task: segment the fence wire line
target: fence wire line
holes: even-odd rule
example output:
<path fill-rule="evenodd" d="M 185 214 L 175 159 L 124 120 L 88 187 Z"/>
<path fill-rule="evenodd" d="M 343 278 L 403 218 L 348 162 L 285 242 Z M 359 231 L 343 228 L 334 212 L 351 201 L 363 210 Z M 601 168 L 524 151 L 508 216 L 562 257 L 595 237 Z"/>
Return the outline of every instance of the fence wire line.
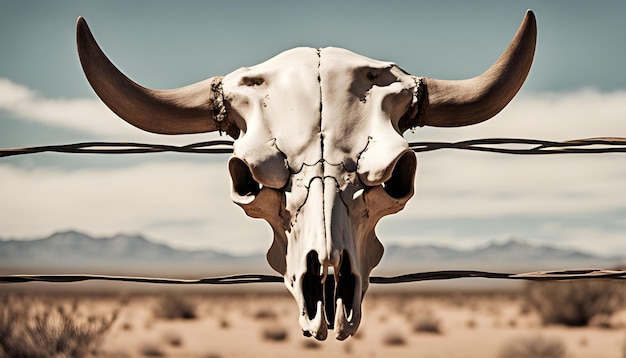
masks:
<path fill-rule="evenodd" d="M 525 155 L 566 154 L 626 153 L 626 137 L 598 137 L 592 138 L 571 140 L 563 142 L 531 139 L 509 138 L 494 138 L 478 139 L 455 142 L 412 142 L 408 144 L 410 149 L 416 152 L 425 152 L 443 149 L 451 149 Z M 195 143 L 181 146 L 127 142 L 92 142 L 19 148 L 0 148 L 0 157 L 5 157 L 48 152 L 61 153 L 106 154 L 133 154 L 170 152 L 212 154 L 228 154 L 233 152 L 233 141 L 227 140 L 217 140 Z M 513 148 L 501 147 L 509 145 L 525 146 L 531 148 Z"/>
<path fill-rule="evenodd" d="M 373 284 L 391 284 L 466 278 L 479 278 L 536 281 L 560 281 L 592 279 L 626 280 L 626 270 L 578 269 L 572 270 L 542 271 L 516 274 L 466 270 L 449 270 L 414 273 L 387 277 L 373 276 L 368 280 Z M 78 274 L 76 275 L 6 275 L 0 276 L 0 283 L 14 283 L 37 282 L 62 283 L 78 282 L 92 280 L 115 281 L 160 284 L 191 285 L 224 285 L 258 283 L 283 283 L 283 278 L 279 276 L 256 274 L 248 274 L 196 279 L 180 279 L 97 275 L 90 275 Z"/>

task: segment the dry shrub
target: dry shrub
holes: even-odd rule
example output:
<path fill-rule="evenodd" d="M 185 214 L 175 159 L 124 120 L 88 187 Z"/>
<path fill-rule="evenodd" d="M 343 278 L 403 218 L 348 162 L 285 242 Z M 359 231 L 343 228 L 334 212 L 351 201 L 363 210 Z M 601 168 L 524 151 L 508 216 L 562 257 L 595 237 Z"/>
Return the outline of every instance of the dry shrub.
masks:
<path fill-rule="evenodd" d="M 505 343 L 498 354 L 498 358 L 562 358 L 566 356 L 566 350 L 565 346 L 561 340 L 554 338 L 548 338 L 538 335 L 534 335 L 530 336 L 524 336 L 512 339 Z"/>
<path fill-rule="evenodd" d="M 253 318 L 259 320 L 263 320 L 267 319 L 268 320 L 273 320 L 277 318 L 277 315 L 275 311 L 270 308 L 260 308 L 254 313 Z"/>
<path fill-rule="evenodd" d="M 173 347 L 181 347 L 183 344 L 183 340 L 180 334 L 179 334 L 175 332 L 168 332 L 164 334 L 163 339 L 167 344 Z"/>
<path fill-rule="evenodd" d="M 209 353 L 205 355 L 204 354 L 203 358 L 222 358 L 222 356 L 220 354 L 216 353 Z"/>
<path fill-rule="evenodd" d="M 442 333 L 440 320 L 436 317 L 430 312 L 424 312 L 419 314 L 418 314 L 413 323 L 413 331 L 417 333 L 427 333 L 440 334 Z"/>
<path fill-rule="evenodd" d="M 269 326 L 263 329 L 263 338 L 270 341 L 279 342 L 284 341 L 286 340 L 288 336 L 288 332 L 287 331 L 284 327 L 278 326 Z"/>
<path fill-rule="evenodd" d="M 169 295 L 162 297 L 158 304 L 154 309 L 154 313 L 157 317 L 165 319 L 196 319 L 197 317 L 196 306 L 188 299 L 179 295 Z"/>
<path fill-rule="evenodd" d="M 318 349 L 321 347 L 320 344 L 316 341 L 312 339 L 306 339 L 302 344 L 305 349 Z"/>
<path fill-rule="evenodd" d="M 563 324 L 569 326 L 587 326 L 593 318 L 600 315 L 609 316 L 625 307 L 626 307 L 626 284 L 617 282 L 594 280 L 581 280 L 565 282 L 532 282 L 526 285 L 526 298 L 528 302 L 539 314 L 544 324 Z"/>
<path fill-rule="evenodd" d="M 117 317 L 117 310 L 110 316 L 90 316 L 87 320 L 77 319 L 77 303 L 68 310 L 63 305 L 55 308 L 43 308 L 31 300 L 27 301 L 8 297 L 4 297 L 0 310 L 0 357 L 27 357 L 31 358 L 46 357 L 82 357 L 87 355 L 91 352 L 96 352 L 105 334 L 110 328 Z"/>
<path fill-rule="evenodd" d="M 400 333 L 396 331 L 391 331 L 386 333 L 383 339 L 383 344 L 389 346 L 401 346 L 406 344 L 406 340 L 404 336 Z"/>
<path fill-rule="evenodd" d="M 143 356 L 150 357 L 165 357 L 165 352 L 156 344 L 151 342 L 149 343 L 145 343 L 141 346 L 140 351 L 140 352 Z"/>

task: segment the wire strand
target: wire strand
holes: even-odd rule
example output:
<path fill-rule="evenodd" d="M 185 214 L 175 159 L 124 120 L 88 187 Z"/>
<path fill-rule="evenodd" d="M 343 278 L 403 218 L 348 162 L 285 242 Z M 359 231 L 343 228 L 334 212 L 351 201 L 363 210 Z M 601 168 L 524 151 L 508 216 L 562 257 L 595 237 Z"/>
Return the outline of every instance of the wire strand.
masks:
<path fill-rule="evenodd" d="M 511 138 L 490 138 L 469 140 L 457 142 L 412 142 L 408 144 L 410 149 L 416 152 L 425 152 L 444 149 L 451 149 L 524 155 L 567 154 L 626 153 L 626 138 L 620 137 L 599 137 L 593 138 L 571 140 L 562 142 L 544 140 Z M 228 154 L 233 152 L 233 141 L 227 140 L 216 140 L 196 143 L 181 146 L 127 142 L 89 142 L 59 145 L 54 145 L 18 148 L 0 148 L 0 157 L 5 157 L 49 152 L 56 153 L 89 154 L 130 154 L 176 152 L 182 153 L 219 154 Z M 513 148 L 501 147 L 510 145 L 525 146 L 530 148 Z"/>
<path fill-rule="evenodd" d="M 573 270 L 543 271 L 524 273 L 498 273 L 482 271 L 462 270 L 448 270 L 414 273 L 388 277 L 376 276 L 370 277 L 370 284 L 393 284 L 425 281 L 444 280 L 466 278 L 479 278 L 537 281 L 555 281 L 601 279 L 620 280 L 626 280 L 626 270 L 579 269 Z M 62 283 L 77 282 L 94 280 L 160 284 L 189 285 L 223 285 L 261 283 L 283 283 L 283 278 L 279 276 L 258 274 L 246 274 L 195 279 L 181 279 L 119 276 L 97 275 L 74 274 L 72 275 L 6 275 L 0 276 L 0 283 L 14 283 L 37 282 Z"/>

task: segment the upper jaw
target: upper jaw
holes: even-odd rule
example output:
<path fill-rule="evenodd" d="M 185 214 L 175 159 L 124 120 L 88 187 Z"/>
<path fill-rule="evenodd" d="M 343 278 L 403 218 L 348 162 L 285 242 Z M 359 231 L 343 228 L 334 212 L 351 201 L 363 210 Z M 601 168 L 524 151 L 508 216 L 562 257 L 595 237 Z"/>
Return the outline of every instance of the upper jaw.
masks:
<path fill-rule="evenodd" d="M 319 340 L 326 340 L 329 329 L 335 330 L 335 339 L 343 340 L 356 333 L 361 317 L 362 288 L 361 275 L 353 267 L 353 262 L 346 249 L 341 254 L 339 262 L 333 265 L 320 263 L 317 252 L 311 251 L 306 258 L 306 270 L 295 283 L 293 293 L 300 307 L 300 315 L 299 322 L 305 336 L 312 336 Z"/>

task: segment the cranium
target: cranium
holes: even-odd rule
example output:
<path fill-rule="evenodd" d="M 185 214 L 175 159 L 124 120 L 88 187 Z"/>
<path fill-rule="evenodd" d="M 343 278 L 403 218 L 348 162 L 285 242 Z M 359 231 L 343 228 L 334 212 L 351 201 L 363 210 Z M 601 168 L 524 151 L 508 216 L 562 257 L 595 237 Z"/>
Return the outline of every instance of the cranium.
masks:
<path fill-rule="evenodd" d="M 234 138 L 234 152 L 228 164 L 232 182 L 232 200 L 243 208 L 248 216 L 265 219 L 273 228 L 274 240 L 266 257 L 272 268 L 283 275 L 285 284 L 297 302 L 300 314 L 299 321 L 304 334 L 322 340 L 326 338 L 328 329 L 334 329 L 336 338 L 342 340 L 356 333 L 361 317 L 361 303 L 368 286 L 370 272 L 380 261 L 384 249 L 375 234 L 375 226 L 381 217 L 400 211 L 413 194 L 417 161 L 402 135 L 406 130 L 418 126 L 457 127 L 483 122 L 496 114 L 517 94 L 529 71 L 535 50 L 536 30 L 534 15 L 528 11 L 515 37 L 502 56 L 484 74 L 471 79 L 455 81 L 412 76 L 393 63 L 373 60 L 340 48 L 297 48 L 286 51 L 259 65 L 239 69 L 223 77 L 215 77 L 175 90 L 153 90 L 142 87 L 125 76 L 108 60 L 95 41 L 83 18 L 78 18 L 77 43 L 82 66 L 91 85 L 106 105 L 127 122 L 146 131 L 164 134 L 177 134 L 222 131 Z"/>

